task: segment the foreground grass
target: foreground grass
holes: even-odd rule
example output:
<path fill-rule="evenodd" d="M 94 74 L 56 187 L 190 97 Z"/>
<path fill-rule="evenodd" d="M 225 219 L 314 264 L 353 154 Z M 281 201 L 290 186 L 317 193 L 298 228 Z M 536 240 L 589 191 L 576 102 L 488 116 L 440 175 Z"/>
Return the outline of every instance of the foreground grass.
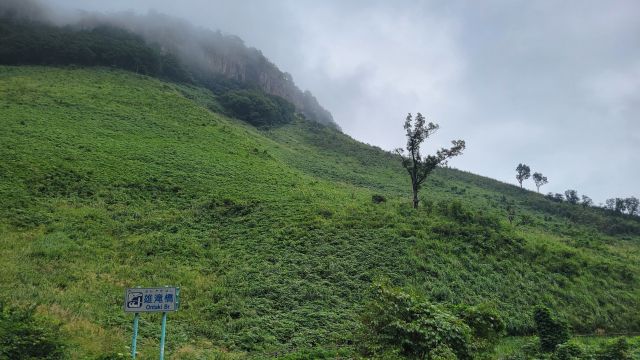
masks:
<path fill-rule="evenodd" d="M 536 337 L 531 336 L 527 337 L 508 337 L 503 339 L 495 348 L 493 353 L 488 357 L 494 359 L 505 359 L 515 355 L 521 354 L 524 347 L 529 346 L 536 343 Z M 579 344 L 585 349 L 587 353 L 594 354 L 610 343 L 614 342 L 621 337 L 611 336 L 612 337 L 602 336 L 580 336 L 572 338 L 571 342 Z M 640 357 L 640 336 L 623 336 L 627 341 L 632 349 L 632 355 L 634 359 Z"/>
<path fill-rule="evenodd" d="M 495 302 L 512 334 L 531 333 L 531 306 L 543 303 L 563 314 L 578 332 L 640 331 L 640 241 L 633 219 L 611 217 L 596 210 L 567 208 L 506 184 L 451 169 L 440 169 L 426 185 L 424 207 L 414 212 L 407 199 L 408 179 L 393 157 L 324 127 L 302 121 L 263 131 L 210 111 L 218 106 L 213 96 L 205 90 L 166 83 L 120 71 L 26 67 L 0 67 L 0 267 L 0 300 L 20 308 L 37 303 L 39 315 L 60 323 L 74 359 L 128 352 L 131 317 L 121 311 L 123 287 L 180 284 L 183 296 L 182 309 L 169 317 L 168 353 L 174 358 L 317 357 L 352 356 L 361 309 L 372 281 L 383 277 L 444 304 Z M 159 316 L 142 316 L 140 349 L 142 359 L 156 357 Z M 506 220 L 504 207 L 509 204 L 517 208 L 519 219 L 512 225 Z M 377 205 L 371 202 L 372 194 L 383 194 L 389 201 Z M 627 232 L 609 231 L 611 223 Z"/>

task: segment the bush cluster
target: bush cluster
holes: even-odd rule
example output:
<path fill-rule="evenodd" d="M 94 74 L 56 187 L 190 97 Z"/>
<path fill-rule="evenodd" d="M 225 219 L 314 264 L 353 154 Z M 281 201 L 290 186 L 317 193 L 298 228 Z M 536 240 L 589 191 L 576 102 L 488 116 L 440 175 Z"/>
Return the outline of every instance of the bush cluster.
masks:
<path fill-rule="evenodd" d="M 471 336 L 471 328 L 462 321 L 438 306 L 401 291 L 378 283 L 374 288 L 374 300 L 369 304 L 367 313 L 363 321 L 369 331 L 368 342 L 368 350 L 376 354 L 395 352 L 407 357 L 422 359 L 432 357 L 433 353 L 443 354 L 453 352 L 460 359 L 472 359 Z"/>
<path fill-rule="evenodd" d="M 562 320 L 552 317 L 550 310 L 544 306 L 539 306 L 534 311 L 534 316 L 533 316 L 536 328 L 536 331 L 540 339 L 540 347 L 543 352 L 550 352 L 554 351 L 557 345 L 567 342 L 570 337 L 568 325 Z"/>
<path fill-rule="evenodd" d="M 507 357 L 506 360 L 519 360 L 540 359 L 565 360 L 633 360 L 635 355 L 640 355 L 636 350 L 634 355 L 634 350 L 630 344 L 623 338 L 605 343 L 597 348 L 590 348 L 570 338 L 568 325 L 563 321 L 552 316 L 551 312 L 547 307 L 539 306 L 534 310 L 533 317 L 536 327 L 537 339 L 526 344 L 516 353 Z"/>
<path fill-rule="evenodd" d="M 467 306 L 461 305 L 457 307 L 455 312 L 458 318 L 464 321 L 471 329 L 475 342 L 476 350 L 483 351 L 490 351 L 504 334 L 506 325 L 496 308 L 486 303 L 475 306 Z"/>
<path fill-rule="evenodd" d="M 64 353 L 64 344 L 61 338 L 59 331 L 55 325 L 48 323 L 41 319 L 34 318 L 34 307 L 26 310 L 14 308 L 9 308 L 0 303 L 0 359 L 59 359 L 63 357 Z"/>
<path fill-rule="evenodd" d="M 524 345 L 519 351 L 504 358 L 504 360 L 535 360 L 539 359 L 562 360 L 628 360 L 637 359 L 638 351 L 631 346 L 624 338 L 619 338 L 595 347 L 586 346 L 574 340 L 571 340 L 565 343 L 557 345 L 554 351 L 549 353 L 540 353 L 538 341 L 532 341 Z"/>
<path fill-rule="evenodd" d="M 464 306 L 448 309 L 385 284 L 378 283 L 373 286 L 373 299 L 368 305 L 363 321 L 365 326 L 364 349 L 365 355 L 384 356 L 394 354 L 416 359 L 472 359 L 478 352 L 490 350 L 503 333 L 505 325 L 496 310 L 486 305 L 471 307 Z"/>
<path fill-rule="evenodd" d="M 257 127 L 271 126 L 289 123 L 295 119 L 295 106 L 281 97 L 270 95 L 258 90 L 241 89 L 228 91 L 219 97 L 219 101 L 225 108 L 229 115 L 248 122 Z"/>

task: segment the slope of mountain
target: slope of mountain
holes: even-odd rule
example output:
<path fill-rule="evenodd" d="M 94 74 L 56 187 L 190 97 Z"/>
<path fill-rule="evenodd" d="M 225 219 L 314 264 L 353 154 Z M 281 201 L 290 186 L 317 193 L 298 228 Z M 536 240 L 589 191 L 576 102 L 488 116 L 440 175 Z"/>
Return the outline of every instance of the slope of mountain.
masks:
<path fill-rule="evenodd" d="M 424 206 L 414 212 L 409 202 L 409 179 L 394 156 L 354 140 L 329 127 L 302 120 L 260 131 L 246 123 L 214 113 L 217 97 L 206 89 L 171 83 L 119 70 L 2 66 L 0 74 L 0 302 L 17 307 L 37 306 L 38 315 L 59 323 L 72 357 L 85 358 L 128 352 L 131 317 L 121 311 L 124 287 L 174 284 L 182 287 L 183 308 L 169 317 L 168 353 L 174 358 L 195 358 L 213 353 L 217 356 L 268 356 L 314 348 L 350 347 L 358 341 L 359 318 L 372 281 L 382 278 L 440 303 L 459 304 L 494 303 L 505 320 L 510 334 L 531 333 L 531 308 L 544 303 L 566 317 L 577 333 L 640 331 L 640 220 L 611 214 L 602 210 L 555 203 L 526 190 L 453 169 L 438 169 L 422 192 Z M 144 359 L 155 357 L 159 317 L 143 315 L 139 348 Z M 507 205 L 517 210 L 513 225 L 506 218 Z M 372 203 L 372 195 L 383 195 L 387 202 Z"/>

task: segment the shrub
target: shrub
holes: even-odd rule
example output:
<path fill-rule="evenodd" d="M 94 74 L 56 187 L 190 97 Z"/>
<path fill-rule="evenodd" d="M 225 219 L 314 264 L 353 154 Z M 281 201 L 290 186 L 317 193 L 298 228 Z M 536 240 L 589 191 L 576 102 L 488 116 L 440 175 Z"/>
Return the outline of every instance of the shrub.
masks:
<path fill-rule="evenodd" d="M 421 202 L 423 205 L 424 211 L 429 215 L 431 214 L 434 208 L 434 201 L 430 199 L 421 198 Z"/>
<path fill-rule="evenodd" d="M 583 348 L 579 344 L 572 342 L 568 342 L 566 343 L 558 345 L 554 354 L 552 358 L 554 360 L 576 360 L 583 359 L 586 354 Z"/>
<path fill-rule="evenodd" d="M 373 195 L 372 196 L 372 202 L 377 204 L 379 203 L 386 202 L 386 198 L 383 196 L 381 195 L 375 194 Z"/>
<path fill-rule="evenodd" d="M 629 343 L 623 338 L 621 338 L 616 341 L 612 343 L 606 345 L 601 349 L 597 352 L 596 359 L 599 360 L 631 360 L 632 358 Z"/>
<path fill-rule="evenodd" d="M 537 338 L 527 342 L 519 349 L 517 353 L 510 354 L 502 359 L 504 360 L 521 360 L 538 359 L 540 358 L 539 353 L 540 346 Z"/>
<path fill-rule="evenodd" d="M 520 216 L 520 220 L 519 224 L 522 225 L 526 226 L 527 225 L 532 225 L 534 222 L 533 218 L 529 215 L 527 214 L 523 214 Z"/>
<path fill-rule="evenodd" d="M 282 359 L 283 360 L 295 360 L 318 359 L 344 359 L 351 358 L 350 349 L 346 348 L 342 349 L 338 348 L 333 349 L 329 348 L 325 348 L 319 347 L 320 348 L 304 349 L 298 350 L 292 353 L 286 354 L 281 356 L 277 353 L 273 354 L 274 356 Z"/>
<path fill-rule="evenodd" d="M 467 223 L 472 222 L 474 218 L 474 214 L 468 209 L 458 200 L 456 200 L 449 202 L 445 201 L 441 201 L 437 203 L 437 209 L 440 214 L 448 217 L 461 223 Z"/>
<path fill-rule="evenodd" d="M 368 347 L 367 351 L 379 354 L 394 350 L 409 358 L 434 358 L 449 359 L 452 351 L 458 359 L 472 359 L 471 334 L 471 329 L 459 319 L 438 306 L 401 291 L 382 284 L 375 284 L 374 289 L 373 300 L 368 305 L 363 321 L 368 332 L 364 340 Z"/>
<path fill-rule="evenodd" d="M 430 357 L 431 360 L 456 360 L 458 359 L 455 353 L 452 349 L 445 345 L 442 345 L 437 347 L 431 352 Z"/>
<path fill-rule="evenodd" d="M 463 306 L 459 306 L 456 311 L 457 316 L 467 324 L 471 329 L 478 349 L 486 351 L 492 348 L 498 341 L 505 330 L 505 324 L 495 307 L 488 304 L 481 304 L 473 307 Z"/>
<path fill-rule="evenodd" d="M 229 115 L 248 122 L 257 127 L 271 126 L 288 123 L 294 120 L 295 108 L 293 104 L 280 97 L 266 94 L 258 90 L 232 90 L 225 93 L 218 99 Z"/>
<path fill-rule="evenodd" d="M 0 303 L 0 359 L 59 359 L 63 357 L 64 353 L 64 347 L 57 327 L 33 316 L 34 312 L 33 308 L 27 310 L 13 309 L 6 308 Z"/>
<path fill-rule="evenodd" d="M 543 352 L 550 352 L 554 351 L 557 345 L 567 342 L 570 338 L 568 326 L 565 321 L 553 318 L 549 309 L 540 305 L 534 311 L 534 319 L 536 330 L 540 340 L 540 347 Z"/>

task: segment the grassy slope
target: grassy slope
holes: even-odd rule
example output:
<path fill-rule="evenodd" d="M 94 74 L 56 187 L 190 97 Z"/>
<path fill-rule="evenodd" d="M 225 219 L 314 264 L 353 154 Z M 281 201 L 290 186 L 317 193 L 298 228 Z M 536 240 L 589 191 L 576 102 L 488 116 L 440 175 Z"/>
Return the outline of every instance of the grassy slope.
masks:
<path fill-rule="evenodd" d="M 451 169 L 440 169 L 423 190 L 428 206 L 416 212 L 408 207 L 408 178 L 392 157 L 329 129 L 301 122 L 263 132 L 206 110 L 217 106 L 206 91 L 169 84 L 119 71 L 0 66 L 0 267 L 0 300 L 20 306 L 38 302 L 42 315 L 60 321 L 72 344 L 71 353 L 80 358 L 107 352 L 126 352 L 131 318 L 120 311 L 124 286 L 177 284 L 183 287 L 183 308 L 170 316 L 169 351 L 175 358 L 210 350 L 260 353 L 349 343 L 356 328 L 359 308 L 373 279 L 384 277 L 438 301 L 456 303 L 496 302 L 514 333 L 528 332 L 531 305 L 546 303 L 565 315 L 579 332 L 602 328 L 612 331 L 640 330 L 640 244 L 638 235 L 608 236 L 592 225 L 608 218 L 596 210 L 582 210 L 582 217 L 566 216 L 567 209 L 509 185 Z M 159 321 L 157 316 L 143 316 L 139 351 L 152 358 Z M 508 202 L 533 223 L 514 227 L 506 221 L 504 207 Z M 371 194 L 384 194 L 390 201 L 379 205 L 371 203 Z M 628 219 L 618 221 L 632 227 L 637 224 Z M 450 204 L 457 199 L 463 210 Z"/>

